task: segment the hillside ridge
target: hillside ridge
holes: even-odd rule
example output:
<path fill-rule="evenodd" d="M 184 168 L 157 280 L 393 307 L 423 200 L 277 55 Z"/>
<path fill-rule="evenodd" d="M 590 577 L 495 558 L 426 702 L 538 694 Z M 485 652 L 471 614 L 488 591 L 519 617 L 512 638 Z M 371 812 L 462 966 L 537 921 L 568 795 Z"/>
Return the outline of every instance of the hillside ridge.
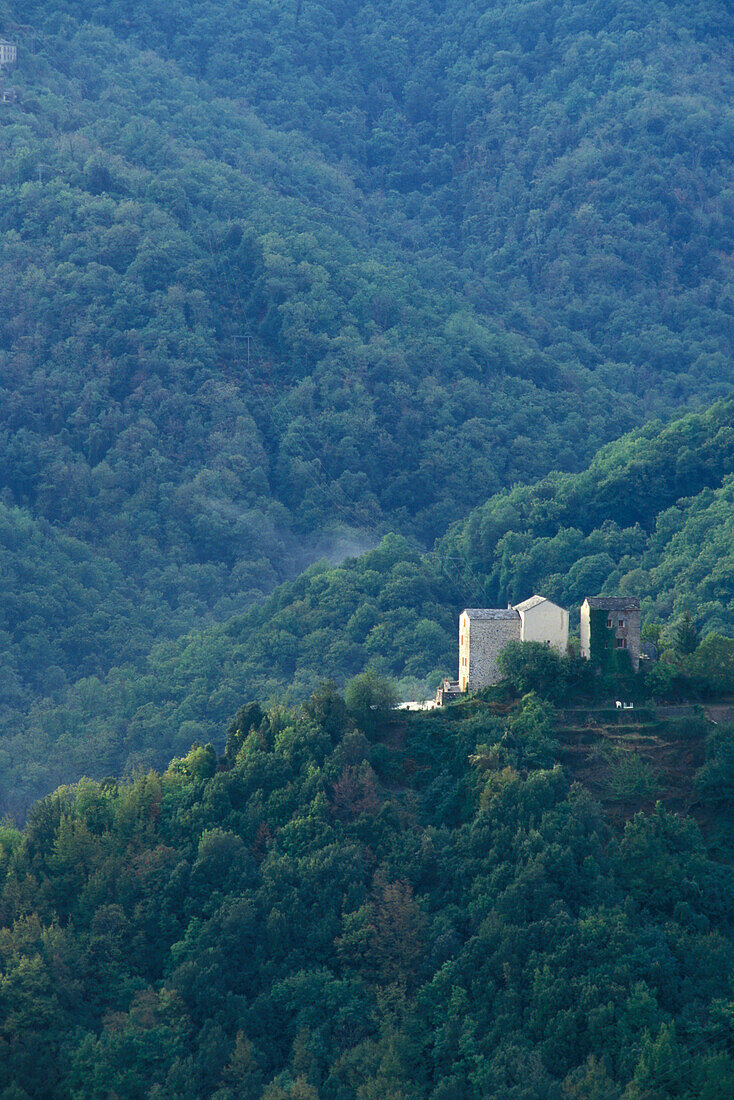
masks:
<path fill-rule="evenodd" d="M 628 743 L 595 760 L 593 779 L 602 802 L 578 780 L 591 758 L 559 767 L 565 736 L 552 708 L 534 695 L 501 708 L 477 698 L 428 715 L 391 716 L 354 684 L 343 697 L 324 687 L 302 708 L 241 706 L 228 729 L 225 752 L 197 745 L 160 772 L 63 788 L 34 806 L 24 831 L 0 827 L 0 960 L 9 1012 L 0 1021 L 7 1052 L 0 1065 L 0 1086 L 33 1095 L 175 1095 L 222 1100 L 339 1100 L 367 1095 L 422 1100 L 450 1097 L 549 1100 L 596 1094 L 724 1099 L 734 1075 L 731 1041 L 732 904 L 731 727 L 710 734 L 701 721 L 667 732 L 667 747 L 687 754 L 705 830 L 688 814 L 667 809 L 671 781 Z"/>
<path fill-rule="evenodd" d="M 499 606 L 530 591 L 540 591 L 565 607 L 576 606 L 591 591 L 642 595 L 645 619 L 670 624 L 688 609 L 699 631 L 734 635 L 734 612 L 730 585 L 734 505 L 734 434 L 731 429 L 731 402 L 722 402 L 705 412 L 633 434 L 602 452 L 588 470 L 578 475 L 553 475 L 532 487 L 520 487 L 493 498 L 426 556 L 399 536 L 389 536 L 373 550 L 333 568 L 318 563 L 247 613 L 151 648 L 142 671 L 133 664 L 117 666 L 6 717 L 2 759 L 7 775 L 3 807 L 18 812 L 33 795 L 89 772 L 99 776 L 164 764 L 171 752 L 183 753 L 192 741 L 216 741 L 244 691 L 264 702 L 275 697 L 305 698 L 327 677 L 342 683 L 368 666 L 398 679 L 405 698 L 426 698 L 445 675 L 456 675 L 457 616 L 464 605 Z M 648 511 L 631 528 L 611 521 L 615 505 L 633 508 L 635 499 L 648 502 Z M 564 526 L 570 516 L 582 514 L 587 502 L 598 526 L 589 531 Z M 674 499 L 678 491 L 695 494 Z"/>

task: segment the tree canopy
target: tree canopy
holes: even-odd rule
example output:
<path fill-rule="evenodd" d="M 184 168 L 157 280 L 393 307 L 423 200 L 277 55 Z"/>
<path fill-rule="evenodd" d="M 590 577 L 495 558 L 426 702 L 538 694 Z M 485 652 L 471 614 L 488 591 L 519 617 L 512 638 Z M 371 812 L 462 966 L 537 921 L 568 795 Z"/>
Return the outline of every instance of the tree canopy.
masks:
<path fill-rule="evenodd" d="M 640 591 L 667 592 L 690 541 L 671 512 L 649 559 L 670 561 L 667 580 L 648 567 L 636 523 L 649 534 L 661 512 L 706 487 L 719 491 L 726 431 L 720 422 L 662 441 L 667 469 L 651 459 L 659 428 L 636 444 L 641 467 L 612 451 L 598 501 L 566 499 L 561 517 L 549 499 L 563 494 L 563 475 L 584 469 L 602 445 L 634 427 L 731 393 L 732 112 L 731 15 L 724 1 L 622 4 L 613 0 L 354 4 L 352 0 L 287 2 L 2 0 L 0 30 L 18 40 L 18 64 L 4 73 L 0 120 L 4 139 L 0 178 L 3 302 L 0 318 L 0 502 L 12 593 L 3 630 L 3 728 L 17 731 L 36 705 L 46 713 L 72 690 L 98 698 L 97 682 L 124 666 L 124 684 L 144 679 L 159 646 L 229 623 L 322 557 L 332 563 L 372 548 L 390 531 L 423 549 L 490 499 L 461 538 L 488 601 L 538 579 L 564 597 L 607 582 L 624 551 L 637 560 Z M 323 671 L 343 680 L 374 658 L 402 678 L 425 681 L 447 668 L 446 613 L 435 606 L 430 573 L 420 597 L 401 577 L 395 607 L 423 609 L 397 662 L 364 611 Z M 701 558 L 683 582 L 698 624 L 724 631 L 725 549 L 701 539 Z M 314 687 L 314 673 L 287 629 L 274 629 L 271 683 L 247 666 L 259 698 L 292 676 L 301 695 Z M 510 529 L 498 513 L 497 493 L 513 508 L 553 469 L 529 531 Z M 719 538 L 728 501 L 719 497 L 698 520 Z M 49 717 L 61 754 L 65 736 Z"/>
<path fill-rule="evenodd" d="M 6 1097 L 121 1097 L 238 1100 L 345 1100 L 358 1098 L 538 1100 L 601 1097 L 726 1100 L 734 1080 L 731 822 L 734 732 L 720 725 L 711 737 L 703 769 L 676 777 L 667 797 L 679 797 L 681 782 L 696 783 L 701 805 L 716 812 L 714 828 L 650 800 L 650 766 L 628 748 L 606 768 L 601 801 L 576 779 L 577 747 L 552 706 L 531 694 L 503 713 L 478 699 L 427 715 L 360 715 L 326 683 L 305 707 L 242 705 L 231 725 L 226 754 L 196 744 L 161 772 L 64 787 L 34 806 L 23 831 L 0 827 L 0 1087 Z M 688 757 L 706 734 L 699 727 L 679 733 Z"/>

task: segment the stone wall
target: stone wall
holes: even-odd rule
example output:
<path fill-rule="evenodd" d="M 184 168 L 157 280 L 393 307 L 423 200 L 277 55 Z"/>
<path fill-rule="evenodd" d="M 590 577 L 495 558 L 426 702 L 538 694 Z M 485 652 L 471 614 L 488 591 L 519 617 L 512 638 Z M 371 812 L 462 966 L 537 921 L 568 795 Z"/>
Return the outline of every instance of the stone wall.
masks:
<path fill-rule="evenodd" d="M 500 651 L 511 641 L 520 641 L 521 623 L 519 613 L 516 619 L 505 618 L 501 619 L 473 620 L 464 629 L 468 630 L 468 646 L 463 647 L 468 659 L 468 664 L 460 669 L 460 682 L 472 693 L 499 681 L 501 677 L 497 661 Z"/>
<path fill-rule="evenodd" d="M 638 671 L 641 651 L 641 610 L 626 610 L 621 612 L 610 612 L 613 622 L 612 629 L 616 638 L 623 642 L 622 648 L 627 650 L 634 670 Z M 621 620 L 624 625 L 619 625 Z"/>
<path fill-rule="evenodd" d="M 642 646 L 641 639 L 641 610 L 632 608 L 590 610 L 588 604 L 585 600 L 581 608 L 580 631 L 581 655 L 590 660 L 594 651 L 607 652 L 608 647 L 606 641 L 597 637 L 598 631 L 607 632 L 611 635 L 609 650 L 628 652 L 633 670 L 638 671 Z"/>

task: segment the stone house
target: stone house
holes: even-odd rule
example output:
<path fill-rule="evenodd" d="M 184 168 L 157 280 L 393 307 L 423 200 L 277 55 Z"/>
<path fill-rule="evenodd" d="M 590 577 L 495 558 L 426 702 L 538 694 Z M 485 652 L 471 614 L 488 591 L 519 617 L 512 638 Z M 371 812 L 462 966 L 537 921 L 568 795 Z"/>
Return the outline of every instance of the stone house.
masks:
<path fill-rule="evenodd" d="M 521 621 L 521 641 L 526 642 L 532 641 L 549 644 L 562 654 L 566 652 L 568 646 L 569 624 L 569 615 L 568 611 L 544 597 L 536 594 L 524 601 L 513 606 L 520 615 Z"/>
<path fill-rule="evenodd" d="M 641 611 L 639 599 L 634 597 L 586 597 L 581 606 L 580 625 L 581 656 L 601 665 L 605 655 L 613 651 L 627 651 L 633 670 L 638 671 L 641 652 Z"/>
<path fill-rule="evenodd" d="M 501 650 L 511 641 L 520 641 L 522 621 L 518 611 L 511 607 L 505 609 L 464 609 L 459 620 L 459 687 L 461 692 L 474 692 L 499 681 L 501 677 L 497 661 Z"/>
<path fill-rule="evenodd" d="M 533 641 L 550 645 L 564 653 L 568 643 L 568 611 L 539 595 L 534 595 L 527 600 L 506 609 L 465 609 L 459 619 L 459 670 L 458 687 L 461 692 L 474 692 L 501 680 L 498 664 L 499 653 L 511 641 Z"/>

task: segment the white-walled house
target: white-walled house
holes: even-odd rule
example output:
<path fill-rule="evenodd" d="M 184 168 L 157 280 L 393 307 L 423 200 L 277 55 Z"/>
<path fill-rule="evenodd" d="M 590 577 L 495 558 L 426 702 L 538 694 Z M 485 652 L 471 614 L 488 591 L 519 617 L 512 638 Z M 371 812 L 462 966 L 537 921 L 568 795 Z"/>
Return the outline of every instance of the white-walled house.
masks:
<path fill-rule="evenodd" d="M 534 595 L 528 599 L 514 606 L 521 618 L 521 641 L 526 642 L 534 641 L 549 644 L 561 653 L 565 653 L 568 645 L 569 627 L 569 612 L 541 595 Z"/>

